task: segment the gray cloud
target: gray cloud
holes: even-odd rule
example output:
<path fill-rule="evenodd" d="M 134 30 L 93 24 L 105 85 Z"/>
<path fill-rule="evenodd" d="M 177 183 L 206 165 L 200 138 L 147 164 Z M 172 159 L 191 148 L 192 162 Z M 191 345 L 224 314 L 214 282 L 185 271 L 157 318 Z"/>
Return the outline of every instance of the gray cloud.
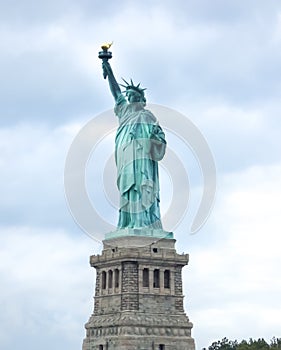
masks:
<path fill-rule="evenodd" d="M 37 346 L 44 350 L 49 348 L 58 349 L 65 346 L 75 349 L 79 347 L 84 336 L 83 324 L 91 311 L 92 305 L 91 301 L 93 274 L 88 263 L 88 256 L 95 247 L 91 246 L 86 236 L 72 238 L 62 230 L 44 230 L 27 227 L 13 227 L 1 229 L 0 239 L 1 243 L 1 265 L 0 272 L 1 280 L 5 288 L 1 289 L 0 296 L 2 306 L 0 320 L 1 324 L 0 339 L 2 348 L 11 349 L 18 346 L 18 337 L 14 336 L 16 332 L 21 338 L 21 343 L 24 348 L 28 347 L 32 349 Z M 17 257 L 22 257 L 19 266 Z M 12 327 L 14 332 L 9 333 Z M 84 291 L 88 291 L 84 296 Z"/>
<path fill-rule="evenodd" d="M 85 16 L 98 17 L 102 17 L 106 15 L 112 16 L 116 11 L 121 10 L 126 4 L 126 2 L 120 3 L 112 1 L 102 4 L 97 0 L 82 0 L 78 3 L 73 0 L 61 0 L 57 1 L 51 0 L 46 3 L 39 3 L 33 0 L 26 0 L 20 3 L 14 0 L 7 2 L 1 2 L 0 4 L 1 22 L 12 24 L 14 26 L 27 26 L 48 23 L 56 21 L 64 17 L 71 16 L 76 14 L 83 17 Z"/>
<path fill-rule="evenodd" d="M 176 104 L 176 97 L 186 99 L 186 107 L 195 100 L 199 103 L 207 99 L 250 106 L 262 103 L 268 99 L 279 96 L 279 78 L 275 68 L 280 60 L 280 21 L 276 7 L 272 2 L 265 4 L 260 2 L 253 7 L 250 3 L 246 5 L 239 2 L 223 5 L 221 1 L 211 2 L 166 2 L 165 6 L 159 3 L 148 6 L 133 5 L 129 2 L 123 5 L 110 3 L 105 7 L 98 6 L 96 2 L 85 1 L 78 5 L 71 1 L 68 7 L 65 2 L 58 2 L 40 7 L 34 1 L 14 8 L 14 15 L 27 20 L 21 27 L 4 21 L 1 32 L 2 40 L 1 74 L 3 81 L 1 95 L 1 115 L 2 123 L 13 123 L 19 121 L 19 113 L 23 120 L 37 120 L 49 123 L 60 123 L 65 120 L 73 119 L 82 114 L 90 115 L 99 110 L 98 105 L 105 106 L 106 91 L 100 73 L 100 64 L 96 56 L 100 42 L 110 37 L 115 39 L 113 65 L 117 65 L 116 76 L 134 77 L 142 81 L 149 88 L 148 95 L 156 103 Z M 32 6 L 40 12 L 45 21 L 31 11 Z M 141 24 L 138 29 L 134 29 L 136 16 Z M 136 42 L 135 31 L 141 33 Z"/>

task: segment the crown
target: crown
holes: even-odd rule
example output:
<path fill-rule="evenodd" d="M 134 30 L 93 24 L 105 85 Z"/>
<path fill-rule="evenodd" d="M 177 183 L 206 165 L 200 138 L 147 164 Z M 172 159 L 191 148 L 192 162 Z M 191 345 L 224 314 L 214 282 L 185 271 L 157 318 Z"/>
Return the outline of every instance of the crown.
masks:
<path fill-rule="evenodd" d="M 145 92 L 146 88 L 140 88 L 140 82 L 138 85 L 134 85 L 133 81 L 132 80 L 131 78 L 131 84 L 129 84 L 126 80 L 122 78 L 123 82 L 124 81 L 126 85 L 120 84 L 118 84 L 126 89 L 126 90 L 122 92 L 127 92 L 129 90 L 133 90 L 141 94 L 142 97 L 144 97 L 144 90 Z"/>

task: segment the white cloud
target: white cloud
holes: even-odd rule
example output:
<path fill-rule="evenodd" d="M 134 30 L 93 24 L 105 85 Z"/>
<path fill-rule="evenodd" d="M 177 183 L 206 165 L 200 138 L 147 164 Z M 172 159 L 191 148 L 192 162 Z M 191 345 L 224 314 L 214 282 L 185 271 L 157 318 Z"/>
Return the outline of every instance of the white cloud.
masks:
<path fill-rule="evenodd" d="M 280 318 L 276 316 L 281 312 L 280 296 L 281 290 L 280 258 L 281 232 L 280 212 L 281 190 L 281 164 L 261 167 L 253 167 L 241 172 L 224 176 L 219 190 L 217 202 L 210 220 L 205 226 L 210 226 L 208 235 L 216 235 L 215 243 L 210 239 L 210 245 L 200 246 L 200 231 L 189 244 L 195 244 L 193 248 L 187 249 L 191 255 L 190 271 L 184 272 L 186 292 L 189 297 L 186 302 L 191 318 L 195 325 L 194 334 L 200 347 L 205 347 L 213 341 L 226 337 L 234 339 L 243 339 L 263 337 L 269 340 L 273 336 L 280 336 Z"/>
<path fill-rule="evenodd" d="M 1 244 L 0 257 L 1 261 L 0 272 L 2 283 L 0 294 L 2 302 L 0 341 L 8 347 L 16 343 L 15 334 L 24 334 L 24 340 L 32 337 L 43 340 L 42 349 L 59 349 L 59 344 L 51 343 L 54 336 L 59 337 L 72 344 L 73 350 L 81 342 L 84 335 L 83 325 L 87 320 L 92 310 L 91 296 L 94 289 L 94 272 L 88 263 L 88 257 L 99 249 L 98 245 L 82 234 L 74 237 L 63 231 L 55 230 L 44 230 L 34 227 L 2 227 L 0 231 L 0 238 Z"/>
<path fill-rule="evenodd" d="M 41 220 L 45 221 L 47 215 L 50 220 L 50 207 L 54 209 L 58 207 L 64 200 L 63 195 L 63 175 L 64 161 L 67 149 L 71 141 L 70 135 L 58 128 L 54 130 L 45 127 L 41 125 L 25 125 L 21 124 L 11 128 L 1 129 L 1 136 L 0 147 L 2 148 L 0 165 L 1 169 L 1 184 L 0 184 L 2 196 L 0 202 L 2 210 L 2 222 L 25 222 L 25 220 L 35 223 Z"/>

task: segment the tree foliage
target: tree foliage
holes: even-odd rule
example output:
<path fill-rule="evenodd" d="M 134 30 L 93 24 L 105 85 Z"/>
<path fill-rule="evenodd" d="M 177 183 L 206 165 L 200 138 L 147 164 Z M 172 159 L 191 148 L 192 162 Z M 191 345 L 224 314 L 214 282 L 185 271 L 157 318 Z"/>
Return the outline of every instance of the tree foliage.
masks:
<path fill-rule="evenodd" d="M 243 340 L 239 342 L 236 340 L 233 341 L 226 338 L 224 338 L 221 340 L 212 343 L 208 348 L 208 350 L 277 350 L 281 350 L 281 338 L 277 338 L 273 337 L 270 341 L 270 343 L 268 343 L 262 338 L 257 339 L 259 340 L 254 340 L 250 337 L 249 341 Z M 206 348 L 205 348 L 201 350 L 207 350 Z"/>

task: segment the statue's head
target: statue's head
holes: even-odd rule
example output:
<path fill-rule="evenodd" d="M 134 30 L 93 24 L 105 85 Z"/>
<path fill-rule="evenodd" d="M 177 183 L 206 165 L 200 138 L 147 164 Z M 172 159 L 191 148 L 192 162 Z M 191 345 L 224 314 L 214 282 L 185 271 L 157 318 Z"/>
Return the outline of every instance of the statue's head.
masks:
<path fill-rule="evenodd" d="M 127 90 L 123 91 L 128 99 L 129 103 L 135 103 L 139 102 L 143 104 L 145 107 L 146 101 L 146 97 L 145 99 L 144 90 L 145 92 L 146 88 L 140 88 L 140 82 L 138 85 L 134 85 L 133 81 L 131 79 L 131 84 L 127 83 L 122 77 L 122 80 L 127 84 L 125 85 L 119 84 L 122 86 Z"/>

